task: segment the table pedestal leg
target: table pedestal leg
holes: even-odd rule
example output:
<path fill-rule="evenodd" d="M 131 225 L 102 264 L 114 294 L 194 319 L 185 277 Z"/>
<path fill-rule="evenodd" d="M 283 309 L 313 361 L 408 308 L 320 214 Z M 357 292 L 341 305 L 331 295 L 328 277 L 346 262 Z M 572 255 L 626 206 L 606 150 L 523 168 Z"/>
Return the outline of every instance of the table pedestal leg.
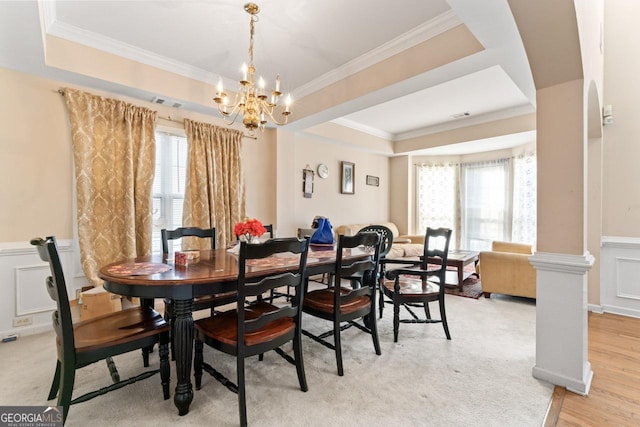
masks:
<path fill-rule="evenodd" d="M 175 348 L 177 379 L 177 384 L 174 397 L 174 402 L 179 411 L 179 415 L 184 415 L 188 413 L 190 404 L 193 399 L 193 391 L 190 379 L 193 350 L 193 341 L 194 329 L 192 313 L 193 307 L 193 299 L 187 300 L 174 300 L 174 305 L 176 317 L 174 324 L 173 332 L 175 336 L 173 341 Z"/>

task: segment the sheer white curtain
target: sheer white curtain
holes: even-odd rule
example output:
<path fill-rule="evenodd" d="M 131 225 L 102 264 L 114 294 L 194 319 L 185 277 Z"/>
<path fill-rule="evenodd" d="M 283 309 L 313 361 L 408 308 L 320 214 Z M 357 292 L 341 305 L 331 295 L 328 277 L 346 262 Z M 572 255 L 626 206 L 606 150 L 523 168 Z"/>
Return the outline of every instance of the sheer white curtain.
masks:
<path fill-rule="evenodd" d="M 435 228 L 442 227 L 452 228 L 453 232 L 450 246 L 452 249 L 460 247 L 459 242 L 460 217 L 459 188 L 459 164 L 424 164 L 416 165 L 417 189 L 417 226 L 416 233 L 424 233 L 427 227 Z"/>
<path fill-rule="evenodd" d="M 492 240 L 509 240 L 511 228 L 510 217 L 510 167 L 508 158 L 493 161 L 462 164 L 462 210 L 463 214 L 462 227 L 462 244 L 465 249 L 474 250 L 490 250 Z"/>
<path fill-rule="evenodd" d="M 514 157 L 513 162 L 514 177 L 513 184 L 514 188 L 513 193 L 513 210 L 512 233 L 512 241 L 533 244 L 536 242 L 537 208 L 537 161 L 535 152 L 529 152 L 518 156 Z"/>

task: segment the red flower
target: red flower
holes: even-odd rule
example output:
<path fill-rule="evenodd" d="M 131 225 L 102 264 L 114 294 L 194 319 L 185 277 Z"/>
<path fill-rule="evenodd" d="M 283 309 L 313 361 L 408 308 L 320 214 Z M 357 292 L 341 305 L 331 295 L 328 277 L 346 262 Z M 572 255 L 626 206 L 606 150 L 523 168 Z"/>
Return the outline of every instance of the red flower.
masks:
<path fill-rule="evenodd" d="M 262 235 L 267 232 L 263 225 L 259 220 L 255 219 L 248 219 L 243 222 L 238 222 L 234 227 L 234 233 L 236 236 L 240 236 L 244 235 L 249 242 L 253 237 L 257 237 Z"/>

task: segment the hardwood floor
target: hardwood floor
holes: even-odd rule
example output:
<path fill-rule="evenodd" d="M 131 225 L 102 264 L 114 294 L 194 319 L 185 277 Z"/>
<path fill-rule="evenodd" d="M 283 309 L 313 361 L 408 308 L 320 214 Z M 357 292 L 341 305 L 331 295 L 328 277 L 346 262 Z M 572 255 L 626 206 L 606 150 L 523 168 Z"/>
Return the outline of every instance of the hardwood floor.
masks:
<path fill-rule="evenodd" d="M 608 314 L 595 314 L 590 312 L 588 316 L 589 328 L 589 358 L 594 374 L 589 395 L 585 397 L 567 391 L 562 387 L 556 387 L 544 425 L 546 427 L 556 426 L 560 427 L 587 426 L 640 426 L 640 319 Z"/>

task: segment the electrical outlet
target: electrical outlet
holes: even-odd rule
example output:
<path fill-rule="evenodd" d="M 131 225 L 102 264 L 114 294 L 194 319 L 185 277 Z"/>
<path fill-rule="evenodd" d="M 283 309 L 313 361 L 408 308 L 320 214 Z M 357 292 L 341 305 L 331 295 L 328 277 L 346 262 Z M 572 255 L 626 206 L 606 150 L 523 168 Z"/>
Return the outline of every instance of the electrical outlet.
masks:
<path fill-rule="evenodd" d="M 23 316 L 21 317 L 17 317 L 13 319 L 13 327 L 19 327 L 31 325 L 33 322 L 33 318 L 30 316 Z"/>

